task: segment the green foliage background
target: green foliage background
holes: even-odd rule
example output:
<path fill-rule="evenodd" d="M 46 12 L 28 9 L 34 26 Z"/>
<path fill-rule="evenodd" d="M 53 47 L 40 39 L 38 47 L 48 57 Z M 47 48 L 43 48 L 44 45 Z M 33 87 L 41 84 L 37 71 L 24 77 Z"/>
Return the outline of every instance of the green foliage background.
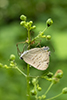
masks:
<path fill-rule="evenodd" d="M 34 33 L 32 33 L 32 37 L 36 36 L 38 33 L 40 31 L 44 29 L 46 25 L 46 23 L 45 23 L 48 18 L 52 18 L 52 19 L 54 22 L 52 26 L 48 28 L 48 29 L 45 33 L 45 34 L 49 34 L 52 36 L 51 41 L 48 42 L 48 46 L 49 46 L 51 51 L 50 64 L 48 70 L 54 73 L 55 73 L 57 69 L 62 69 L 64 73 L 63 77 L 59 83 L 54 85 L 50 91 L 49 92 L 48 97 L 52 97 L 52 96 L 56 95 L 61 92 L 62 88 L 66 87 L 67 85 L 67 64 L 67 44 L 67 0 L 29 0 L 0 0 L 0 62 L 4 64 L 8 64 L 9 66 L 9 58 L 10 54 L 15 54 L 16 56 L 16 61 L 19 67 L 20 68 L 26 72 L 26 66 L 25 62 L 20 60 L 17 54 L 17 50 L 16 45 L 17 42 L 23 41 L 27 39 L 27 31 L 19 24 L 20 22 L 20 15 L 23 14 L 27 16 L 28 18 L 28 20 L 32 20 L 37 27 Z M 26 100 L 26 79 L 17 71 L 13 69 L 6 69 L 0 68 L 0 100 Z M 48 87 L 50 83 L 45 80 L 40 79 L 40 87 L 41 85 L 44 90 L 41 93 L 41 94 L 45 92 Z M 38 71 L 37 69 L 32 68 L 31 67 L 30 72 L 32 75 L 40 75 L 46 72 Z M 67 95 L 63 95 L 59 97 L 55 100 L 67 100 Z M 46 41 L 45 44 L 43 41 L 42 45 L 47 45 Z M 20 47 L 21 51 L 23 50 L 23 47 L 21 44 L 22 47 Z M 55 50 L 55 52 L 53 52 L 53 47 Z M 32 97 L 32 100 L 34 100 L 34 97 Z"/>

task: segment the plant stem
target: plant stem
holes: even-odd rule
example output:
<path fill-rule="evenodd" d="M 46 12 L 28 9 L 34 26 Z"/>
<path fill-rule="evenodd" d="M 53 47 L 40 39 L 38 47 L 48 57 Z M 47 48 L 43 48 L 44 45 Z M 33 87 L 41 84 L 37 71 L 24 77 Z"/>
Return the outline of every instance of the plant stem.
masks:
<path fill-rule="evenodd" d="M 27 75 L 17 67 L 15 67 L 20 73 L 26 77 L 27 77 Z"/>
<path fill-rule="evenodd" d="M 27 100 L 30 100 L 30 87 L 29 83 L 30 79 L 29 81 L 30 78 L 29 73 L 29 69 L 30 67 L 28 63 L 27 65 Z M 27 49 L 30 49 L 30 30 L 28 28 L 28 44 L 29 48 Z"/>
<path fill-rule="evenodd" d="M 30 43 L 30 30 L 28 28 L 28 46 Z M 30 48 L 31 47 L 27 48 L 30 49 Z"/>
<path fill-rule="evenodd" d="M 42 34 L 43 35 L 45 31 L 46 31 L 48 27 L 46 26 L 47 27 L 43 30 L 43 34 L 41 33 L 37 35 L 34 39 L 31 40 L 34 41 L 40 37 L 38 36 Z"/>
<path fill-rule="evenodd" d="M 30 90 L 29 79 L 30 78 L 29 75 L 29 64 L 27 64 L 27 100 L 30 100 Z"/>
<path fill-rule="evenodd" d="M 45 93 L 45 95 L 46 95 L 52 86 L 53 84 L 53 82 L 52 82 Z"/>
<path fill-rule="evenodd" d="M 43 31 L 43 34 L 47 29 L 48 27 L 46 25 L 46 27 Z"/>
<path fill-rule="evenodd" d="M 51 100 L 56 98 L 60 96 L 61 95 L 63 94 L 61 93 L 53 97 L 46 99 L 47 100 Z"/>

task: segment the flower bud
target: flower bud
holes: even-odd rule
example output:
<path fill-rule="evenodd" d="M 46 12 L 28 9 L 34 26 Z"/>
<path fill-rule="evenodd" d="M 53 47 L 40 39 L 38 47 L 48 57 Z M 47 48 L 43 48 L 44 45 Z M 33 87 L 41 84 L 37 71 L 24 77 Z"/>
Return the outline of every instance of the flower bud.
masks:
<path fill-rule="evenodd" d="M 33 23 L 33 21 L 28 22 L 32 25 Z"/>
<path fill-rule="evenodd" d="M 45 99 L 46 97 L 46 95 L 42 95 L 42 98 Z"/>
<path fill-rule="evenodd" d="M 41 32 L 40 30 L 39 34 L 40 38 L 42 35 L 43 37 L 44 31 Z"/>
<path fill-rule="evenodd" d="M 14 67 L 15 65 L 10 63 L 10 67 Z"/>
<path fill-rule="evenodd" d="M 40 91 L 43 89 L 40 87 L 37 88 L 39 92 Z"/>
<path fill-rule="evenodd" d="M 50 78 L 54 75 L 52 74 L 54 73 L 50 72 L 46 75 Z"/>
<path fill-rule="evenodd" d="M 14 64 L 14 61 L 9 62 L 12 64 Z"/>
<path fill-rule="evenodd" d="M 46 22 L 46 23 L 48 27 L 53 24 L 53 21 L 50 17 Z"/>
<path fill-rule="evenodd" d="M 31 94 L 34 95 L 38 94 L 37 93 L 37 92 L 34 88 L 32 91 L 31 89 Z"/>
<path fill-rule="evenodd" d="M 13 54 L 10 55 L 10 60 L 15 60 L 15 55 Z"/>
<path fill-rule="evenodd" d="M 25 21 L 22 21 L 21 20 L 20 25 L 24 26 L 25 25 Z"/>
<path fill-rule="evenodd" d="M 53 76 L 52 80 L 54 84 L 58 83 L 59 81 L 59 79 L 54 77 Z"/>
<path fill-rule="evenodd" d="M 48 35 L 45 37 L 49 40 L 52 38 L 50 37 L 52 36 Z"/>
<path fill-rule="evenodd" d="M 52 78 L 49 78 L 48 81 L 52 82 Z"/>
<path fill-rule="evenodd" d="M 36 78 L 33 78 L 32 83 L 35 84 L 36 82 Z"/>
<path fill-rule="evenodd" d="M 46 38 L 46 35 L 40 35 L 41 38 Z"/>
<path fill-rule="evenodd" d="M 31 29 L 35 29 L 37 27 L 35 25 L 31 27 Z"/>
<path fill-rule="evenodd" d="M 43 98 L 40 96 L 37 98 L 40 100 Z"/>
<path fill-rule="evenodd" d="M 62 92 L 63 94 L 67 94 L 67 87 L 63 88 Z"/>
<path fill-rule="evenodd" d="M 21 15 L 20 18 L 21 20 L 26 21 L 26 16 L 25 15 Z"/>
<path fill-rule="evenodd" d="M 60 78 L 58 79 L 62 78 L 63 74 L 63 71 L 61 70 L 57 70 L 57 71 L 54 76 L 57 78 Z"/>
<path fill-rule="evenodd" d="M 0 63 L 0 68 L 4 66 L 2 65 L 4 64 Z"/>
<path fill-rule="evenodd" d="M 24 41 L 27 43 L 28 43 L 28 40 Z"/>
<path fill-rule="evenodd" d="M 39 85 L 38 83 L 37 86 L 38 91 L 41 91 L 42 89 Z"/>
<path fill-rule="evenodd" d="M 4 68 L 8 68 L 8 66 L 6 65 L 4 65 Z"/>

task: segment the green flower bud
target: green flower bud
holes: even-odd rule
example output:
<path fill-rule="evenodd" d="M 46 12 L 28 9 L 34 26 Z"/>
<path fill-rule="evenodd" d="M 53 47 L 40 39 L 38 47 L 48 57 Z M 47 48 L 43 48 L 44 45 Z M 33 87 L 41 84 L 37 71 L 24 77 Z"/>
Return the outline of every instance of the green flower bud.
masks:
<path fill-rule="evenodd" d="M 63 94 L 67 94 L 67 87 L 63 88 L 62 92 Z"/>
<path fill-rule="evenodd" d="M 48 35 L 45 37 L 49 40 L 52 38 L 50 37 L 52 36 Z"/>
<path fill-rule="evenodd" d="M 20 25 L 24 26 L 26 22 L 25 21 L 21 21 L 20 24 Z"/>
<path fill-rule="evenodd" d="M 50 78 L 54 75 L 52 74 L 54 73 L 50 72 L 46 75 Z"/>
<path fill-rule="evenodd" d="M 49 78 L 48 81 L 52 82 L 52 78 Z"/>
<path fill-rule="evenodd" d="M 8 66 L 6 65 L 4 65 L 4 68 L 8 68 Z"/>
<path fill-rule="evenodd" d="M 32 91 L 31 89 L 31 94 L 34 95 L 38 94 L 37 93 L 37 91 L 33 89 Z"/>
<path fill-rule="evenodd" d="M 4 64 L 0 63 L 0 68 L 4 66 L 2 65 Z"/>
<path fill-rule="evenodd" d="M 38 91 L 41 91 L 42 90 L 41 86 L 40 88 L 38 83 L 37 86 Z"/>
<path fill-rule="evenodd" d="M 43 35 L 40 37 L 45 38 L 46 38 L 46 35 Z"/>
<path fill-rule="evenodd" d="M 57 78 L 60 78 L 58 79 L 62 78 L 63 74 L 63 71 L 61 70 L 57 70 L 57 71 L 54 76 Z"/>
<path fill-rule="evenodd" d="M 56 77 L 60 79 L 61 77 L 62 79 L 63 74 L 64 73 L 58 73 Z"/>
<path fill-rule="evenodd" d="M 36 82 L 36 78 L 33 78 L 32 83 L 35 84 Z"/>
<path fill-rule="evenodd" d="M 37 88 L 39 92 L 40 91 L 43 89 L 40 87 Z"/>
<path fill-rule="evenodd" d="M 42 98 L 45 99 L 46 97 L 46 95 L 42 95 Z"/>
<path fill-rule="evenodd" d="M 12 64 L 14 64 L 14 61 L 9 62 Z"/>
<path fill-rule="evenodd" d="M 32 25 L 33 23 L 33 21 L 28 22 Z"/>
<path fill-rule="evenodd" d="M 35 25 L 31 27 L 34 29 L 37 27 Z"/>
<path fill-rule="evenodd" d="M 10 63 L 10 67 L 14 67 L 15 65 Z"/>
<path fill-rule="evenodd" d="M 50 17 L 46 22 L 46 23 L 48 27 L 53 24 L 53 21 Z"/>
<path fill-rule="evenodd" d="M 39 36 L 42 36 L 44 33 L 45 32 L 39 32 Z"/>
<path fill-rule="evenodd" d="M 37 26 L 33 26 L 29 29 L 35 29 L 36 27 Z"/>
<path fill-rule="evenodd" d="M 43 98 L 40 96 L 37 98 L 40 100 Z"/>
<path fill-rule="evenodd" d="M 26 26 L 30 26 L 30 23 L 29 22 L 25 23 L 28 25 Z"/>
<path fill-rule="evenodd" d="M 30 29 L 31 26 L 29 22 L 26 22 L 25 26 L 24 24 L 25 28 Z"/>
<path fill-rule="evenodd" d="M 54 84 L 58 83 L 59 81 L 59 79 L 54 77 L 53 76 L 52 80 Z"/>
<path fill-rule="evenodd" d="M 15 60 L 15 55 L 13 54 L 10 55 L 10 60 Z"/>
<path fill-rule="evenodd" d="M 26 16 L 25 15 L 21 15 L 20 18 L 21 20 L 26 21 Z"/>

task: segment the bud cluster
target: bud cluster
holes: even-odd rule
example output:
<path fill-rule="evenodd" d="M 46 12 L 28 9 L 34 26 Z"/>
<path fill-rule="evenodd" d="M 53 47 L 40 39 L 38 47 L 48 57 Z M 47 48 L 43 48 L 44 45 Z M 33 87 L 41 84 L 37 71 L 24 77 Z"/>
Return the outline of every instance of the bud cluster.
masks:
<path fill-rule="evenodd" d="M 37 91 L 41 91 L 43 89 L 39 86 L 38 82 L 38 78 L 37 77 L 32 79 L 32 83 L 34 87 L 31 91 L 32 96 L 33 94 L 36 95 L 37 93 Z"/>
<path fill-rule="evenodd" d="M 5 64 L 4 66 L 1 62 L 0 64 L 0 67 L 6 68 L 9 69 L 7 68 L 12 68 L 16 67 L 15 59 L 15 55 L 13 54 L 11 54 L 10 57 L 9 62 L 10 60 L 10 65 L 9 66 Z"/>
<path fill-rule="evenodd" d="M 36 28 L 36 26 L 34 24 L 32 27 L 33 21 L 26 22 L 26 18 L 27 19 L 25 15 L 21 15 L 20 18 L 22 21 L 21 20 L 20 25 L 24 26 L 27 30 L 31 30 Z"/>

